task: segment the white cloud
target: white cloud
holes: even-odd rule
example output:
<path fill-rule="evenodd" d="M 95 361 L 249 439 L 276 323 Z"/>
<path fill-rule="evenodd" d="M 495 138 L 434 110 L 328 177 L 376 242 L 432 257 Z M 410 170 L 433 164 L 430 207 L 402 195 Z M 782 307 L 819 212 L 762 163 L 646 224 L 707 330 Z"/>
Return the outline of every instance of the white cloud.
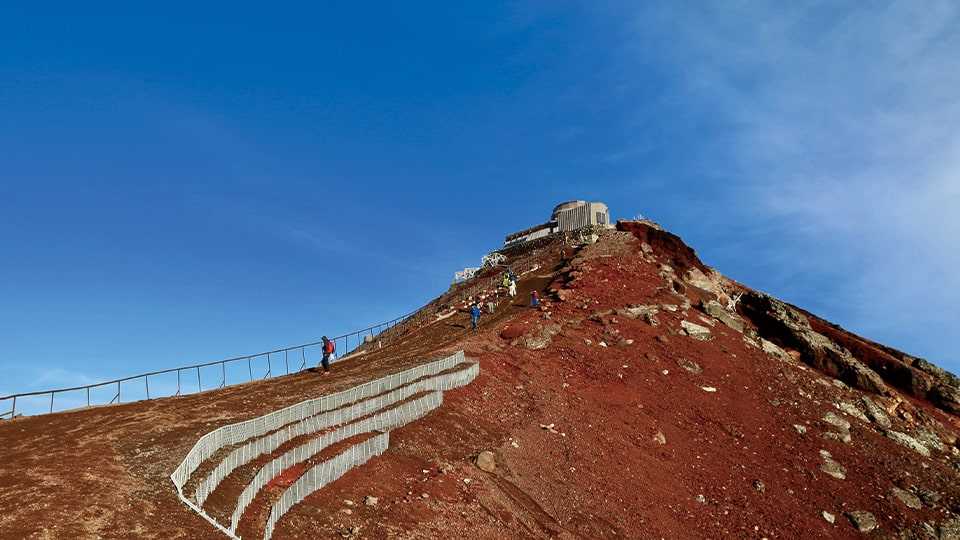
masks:
<path fill-rule="evenodd" d="M 873 337 L 907 347 L 922 342 L 917 336 L 936 328 L 951 329 L 960 324 L 956 306 L 960 305 L 960 162 L 960 70 L 960 4 L 950 1 L 919 2 L 901 1 L 876 4 L 768 3 L 746 1 L 649 8 L 633 14 L 624 70 L 654 58 L 669 71 L 682 100 L 715 117 L 726 140 L 704 157 L 710 166 L 720 167 L 738 217 L 747 223 L 775 224 L 766 238 L 779 237 L 797 271 L 820 276 L 825 290 L 845 306 L 837 321 Z M 946 336 L 932 335 L 919 350 L 942 361 L 956 349 Z M 772 292 L 788 290 L 790 284 L 769 282 Z M 817 292 L 807 289 L 797 300 Z"/>

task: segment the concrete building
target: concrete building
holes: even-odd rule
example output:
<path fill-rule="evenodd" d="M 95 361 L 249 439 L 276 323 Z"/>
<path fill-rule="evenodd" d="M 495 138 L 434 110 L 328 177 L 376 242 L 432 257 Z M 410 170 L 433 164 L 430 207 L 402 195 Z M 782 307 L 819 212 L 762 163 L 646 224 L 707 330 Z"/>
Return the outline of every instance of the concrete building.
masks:
<path fill-rule="evenodd" d="M 590 226 L 610 227 L 611 220 L 609 214 L 609 210 L 606 204 L 599 202 L 590 202 L 579 200 L 562 202 L 554 208 L 549 221 L 506 236 L 504 244 L 508 246 L 537 239 L 559 232 L 574 231 Z"/>

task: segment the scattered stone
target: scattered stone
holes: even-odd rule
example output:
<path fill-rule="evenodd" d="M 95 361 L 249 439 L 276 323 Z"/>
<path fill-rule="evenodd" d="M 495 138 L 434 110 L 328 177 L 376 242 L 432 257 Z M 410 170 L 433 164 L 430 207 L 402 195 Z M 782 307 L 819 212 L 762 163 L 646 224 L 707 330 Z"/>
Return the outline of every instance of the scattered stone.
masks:
<path fill-rule="evenodd" d="M 360 531 L 360 526 L 347 526 L 349 527 L 344 527 L 340 529 L 340 536 L 343 538 L 356 538 Z"/>
<path fill-rule="evenodd" d="M 709 393 L 713 393 L 717 392 L 717 389 L 713 387 L 705 386 L 704 386 L 700 388 L 702 389 L 702 390 Z"/>
<path fill-rule="evenodd" d="M 917 510 L 921 508 L 922 504 L 919 497 L 910 492 L 898 487 L 891 487 L 891 494 L 909 508 Z"/>
<path fill-rule="evenodd" d="M 863 533 L 870 532 L 878 528 L 878 524 L 876 519 L 872 513 L 864 511 L 852 511 L 845 514 L 858 531 Z"/>
<path fill-rule="evenodd" d="M 699 374 L 703 371 L 701 367 L 695 362 L 685 359 L 681 359 L 676 362 L 679 366 L 688 371 L 695 374 Z"/>
<path fill-rule="evenodd" d="M 841 432 L 825 432 L 821 434 L 822 438 L 829 440 L 833 440 L 841 442 L 845 444 L 849 444 L 852 442 L 852 438 L 849 432 L 845 431 Z"/>
<path fill-rule="evenodd" d="M 681 326 L 686 333 L 688 335 L 692 338 L 703 341 L 709 340 L 711 337 L 711 333 L 709 329 L 703 326 L 685 320 L 681 322 Z"/>
<path fill-rule="evenodd" d="M 653 437 L 653 441 L 660 445 L 665 445 L 667 441 L 665 435 L 661 432 L 663 431 L 657 431 L 655 435 Z"/>
<path fill-rule="evenodd" d="M 473 481 L 469 478 L 464 478 L 463 481 L 464 484 L 469 484 Z"/>
<path fill-rule="evenodd" d="M 885 429 L 890 429 L 892 424 L 889 418 L 885 413 L 882 407 L 878 406 L 869 396 L 863 396 L 861 400 L 865 408 L 867 417 L 879 426 Z"/>
<path fill-rule="evenodd" d="M 478 468 L 486 472 L 491 473 L 496 470 L 496 458 L 492 451 L 481 451 L 477 457 L 475 462 Z"/>
<path fill-rule="evenodd" d="M 826 474 L 838 480 L 844 480 L 846 477 L 846 471 L 844 467 L 830 457 L 823 456 L 823 462 L 820 467 L 820 470 Z"/>
<path fill-rule="evenodd" d="M 758 479 L 759 480 L 754 480 L 753 485 L 754 489 L 759 492 L 761 493 L 765 493 L 765 485 L 762 481 Z"/>
<path fill-rule="evenodd" d="M 366 496 L 365 496 L 363 501 L 366 506 L 377 506 L 377 505 L 379 501 L 378 497 L 368 495 Z"/>
<path fill-rule="evenodd" d="M 351 500 L 343 500 L 344 504 L 348 506 L 354 506 L 355 503 Z"/>
<path fill-rule="evenodd" d="M 551 423 L 552 424 L 540 424 L 541 428 L 555 434 L 559 433 L 555 428 L 555 424 Z"/>
<path fill-rule="evenodd" d="M 805 426 L 797 424 L 793 424 L 793 428 L 800 434 L 802 435 L 806 433 L 807 432 L 807 428 Z"/>
<path fill-rule="evenodd" d="M 655 327 L 659 322 L 655 317 L 659 311 L 659 307 L 655 305 L 641 305 L 637 306 L 630 306 L 616 310 L 616 314 L 632 319 L 642 319 Z"/>
<path fill-rule="evenodd" d="M 352 514 L 352 510 L 348 508 L 343 508 L 345 509 L 341 509 L 341 512 L 346 515 L 350 515 Z"/>
<path fill-rule="evenodd" d="M 669 338 L 665 335 L 656 335 L 656 340 L 661 343 L 665 343 L 663 344 L 669 343 Z"/>
<path fill-rule="evenodd" d="M 767 354 L 785 362 L 791 362 L 792 358 L 786 351 L 774 343 L 761 337 L 760 342 L 761 349 Z"/>
<path fill-rule="evenodd" d="M 960 540 L 960 517 L 957 517 L 939 524 L 939 536 L 940 540 Z"/>
<path fill-rule="evenodd" d="M 832 412 L 828 412 L 823 416 L 822 420 L 827 423 L 839 429 L 844 431 L 848 431 L 850 427 L 850 423 L 839 416 Z"/>
<path fill-rule="evenodd" d="M 846 414 L 854 417 L 864 422 L 869 422 L 868 417 L 858 408 L 854 405 L 850 403 L 846 402 L 840 402 L 836 405 L 840 410 Z"/>
<path fill-rule="evenodd" d="M 429 494 L 427 493 L 422 493 L 421 496 L 422 499 L 427 499 L 429 498 Z"/>
<path fill-rule="evenodd" d="M 695 501 L 701 504 L 706 504 L 707 502 L 706 498 L 702 494 L 698 494 L 695 498 Z"/>
<path fill-rule="evenodd" d="M 918 489 L 919 496 L 924 504 L 932 506 L 938 503 L 941 499 L 941 495 L 934 491 L 922 488 Z"/>
<path fill-rule="evenodd" d="M 923 445 L 930 449 L 942 452 L 945 451 L 945 446 L 936 433 L 926 429 L 918 429 L 914 437 Z"/>
<path fill-rule="evenodd" d="M 835 524 L 835 515 L 826 511 L 822 511 L 821 514 L 824 520 L 831 524 Z"/>
<path fill-rule="evenodd" d="M 911 449 L 920 454 L 926 457 L 930 457 L 930 453 L 929 449 L 917 440 L 910 436 L 900 432 L 889 430 L 884 433 L 887 437 L 901 445 Z"/>

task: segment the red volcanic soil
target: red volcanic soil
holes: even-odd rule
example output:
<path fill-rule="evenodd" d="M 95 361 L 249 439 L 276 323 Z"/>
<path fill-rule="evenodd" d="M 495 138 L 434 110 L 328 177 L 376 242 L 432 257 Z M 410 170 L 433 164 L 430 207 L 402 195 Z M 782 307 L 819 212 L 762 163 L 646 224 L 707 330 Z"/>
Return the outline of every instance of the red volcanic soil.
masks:
<path fill-rule="evenodd" d="M 446 292 L 407 324 L 384 335 L 383 347 L 337 364 L 327 379 L 305 373 L 198 395 L 1 422 L 0 538 L 223 538 L 178 501 L 168 476 L 200 435 L 213 428 L 332 391 L 460 349 L 480 362 L 481 373 L 471 385 L 445 393 L 443 406 L 422 419 L 391 432 L 390 449 L 298 504 L 280 520 L 273 538 L 850 538 L 862 537 L 845 513 L 864 510 L 875 516 L 880 533 L 939 534 L 960 511 L 960 452 L 956 447 L 957 419 L 921 399 L 899 394 L 876 399 L 889 411 L 889 429 L 851 413 L 867 394 L 820 374 L 789 349 L 781 357 L 763 352 L 748 320 L 742 334 L 696 307 L 713 293 L 689 283 L 676 286 L 689 268 L 712 273 L 678 237 L 642 224 L 629 224 L 623 232 L 605 231 L 598 243 L 579 248 L 571 261 L 559 261 L 559 244 L 547 243 L 508 261 L 521 280 L 517 299 L 498 298 L 495 313 L 484 315 L 479 332 L 470 331 L 466 302 L 493 293 L 499 274 L 491 271 Z M 275 482 L 244 516 L 244 538 L 258 538 L 269 501 L 301 473 L 294 470 Z M 941 445 L 926 456 L 891 439 L 888 430 L 920 438 L 931 434 Z M 848 444 L 830 436 L 839 430 L 822 419 L 827 412 L 850 422 Z M 208 509 L 219 516 L 232 510 L 230 497 L 214 492 Z M 891 493 L 894 487 L 922 496 L 921 508 L 910 508 Z M 846 471 L 842 480 L 822 471 L 824 450 Z M 483 450 L 495 454 L 496 469 L 485 473 L 474 462 Z M 706 341 L 686 335 L 683 320 L 710 330 Z M 540 310 L 525 306 L 533 288 L 546 300 Z M 659 306 L 652 316 L 639 315 L 634 306 Z"/>

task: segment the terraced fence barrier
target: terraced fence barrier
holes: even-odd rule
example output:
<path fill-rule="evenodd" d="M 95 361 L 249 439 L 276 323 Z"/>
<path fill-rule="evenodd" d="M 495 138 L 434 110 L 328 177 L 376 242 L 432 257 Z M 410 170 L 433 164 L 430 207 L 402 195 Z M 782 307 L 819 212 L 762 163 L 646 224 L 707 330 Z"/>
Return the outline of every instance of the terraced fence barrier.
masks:
<path fill-rule="evenodd" d="M 270 538 L 280 518 L 307 496 L 338 478 L 348 470 L 383 452 L 387 447 L 391 430 L 419 419 L 441 406 L 444 392 L 471 383 L 479 373 L 479 364 L 466 358 L 461 351 L 447 357 L 376 379 L 346 390 L 304 401 L 250 420 L 220 427 L 200 437 L 170 476 L 179 497 L 188 507 L 230 538 L 239 538 L 238 529 L 246 511 L 268 485 L 283 474 L 311 461 L 333 445 L 356 438 L 370 437 L 353 444 L 338 456 L 320 463 L 302 475 L 272 504 L 269 518 L 263 525 L 263 538 Z M 220 508 L 219 515 L 230 515 L 229 523 L 217 521 L 204 506 L 223 481 L 240 469 L 246 469 L 245 479 L 256 470 L 230 509 Z M 203 463 L 207 474 L 195 474 Z M 193 489 L 192 495 L 184 491 L 189 482 Z M 258 460 L 262 463 L 258 468 L 250 464 Z M 263 455 L 273 459 L 264 463 Z"/>
<path fill-rule="evenodd" d="M 0 420 L 9 419 L 26 414 L 44 414 L 99 405 L 109 405 L 160 397 L 176 396 L 218 389 L 235 384 L 298 372 L 320 360 L 322 341 L 307 343 L 243 356 L 155 371 L 87 385 L 19 393 L 0 397 Z M 385 331 L 410 318 L 416 312 L 412 312 L 395 319 L 332 338 L 339 357 L 348 355 L 367 340 L 372 340 Z"/>

